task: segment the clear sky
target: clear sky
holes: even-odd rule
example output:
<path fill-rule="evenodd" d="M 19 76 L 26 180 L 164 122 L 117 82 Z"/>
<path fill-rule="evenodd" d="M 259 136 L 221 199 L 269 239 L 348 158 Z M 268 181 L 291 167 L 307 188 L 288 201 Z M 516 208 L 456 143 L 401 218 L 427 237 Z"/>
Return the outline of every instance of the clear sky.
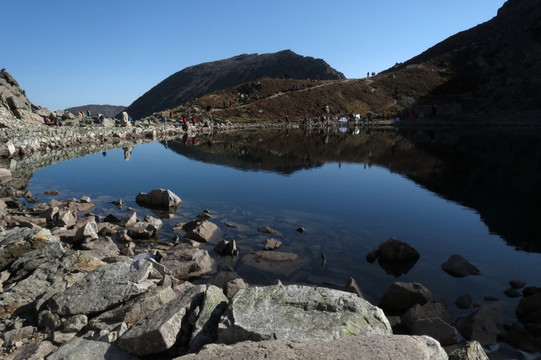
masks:
<path fill-rule="evenodd" d="M 205 62 L 219 60 L 245 53 L 267 53 L 290 49 L 300 55 L 320 58 L 349 78 L 365 77 L 367 72 L 378 72 L 409 59 L 450 36 L 493 18 L 506 0 L 274 0 L 270 1 L 252 0 L 85 0 L 0 0 L 2 43 L 0 53 L 0 66 L 12 74 L 34 104 L 54 110 L 89 104 L 129 105 L 151 88 L 170 75 L 187 67 Z"/>

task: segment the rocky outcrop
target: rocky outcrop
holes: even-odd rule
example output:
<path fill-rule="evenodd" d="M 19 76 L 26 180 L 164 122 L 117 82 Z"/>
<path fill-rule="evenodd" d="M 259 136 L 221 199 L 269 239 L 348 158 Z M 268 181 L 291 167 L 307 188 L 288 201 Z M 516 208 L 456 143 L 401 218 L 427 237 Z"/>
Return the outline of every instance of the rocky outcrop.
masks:
<path fill-rule="evenodd" d="M 37 114 L 36 111 L 43 112 L 44 116 L 48 116 L 50 112 L 46 109 L 40 109 L 32 104 L 28 99 L 24 90 L 22 90 L 16 80 L 3 68 L 0 73 L 0 124 L 6 119 L 11 117 L 33 122 L 43 122 L 43 117 Z"/>

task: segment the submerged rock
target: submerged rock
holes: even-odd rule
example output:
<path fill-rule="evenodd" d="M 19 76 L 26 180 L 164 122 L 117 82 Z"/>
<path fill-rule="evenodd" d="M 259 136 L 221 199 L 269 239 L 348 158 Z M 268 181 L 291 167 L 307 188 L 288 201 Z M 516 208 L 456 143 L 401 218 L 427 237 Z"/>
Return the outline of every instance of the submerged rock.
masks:
<path fill-rule="evenodd" d="M 303 339 L 310 338 L 335 339 L 351 335 L 370 334 L 374 335 L 391 334 L 390 324 L 381 310 L 355 295 L 350 293 L 326 288 L 318 288 L 296 285 L 276 285 L 264 287 L 254 287 L 239 290 L 232 299 L 218 329 L 218 342 L 230 344 L 247 340 L 258 341 L 276 339 Z"/>
<path fill-rule="evenodd" d="M 452 276 L 457 277 L 463 277 L 469 275 L 479 275 L 480 273 L 479 269 L 470 263 L 466 260 L 460 255 L 456 254 L 451 255 L 447 261 L 441 265 L 442 269 Z"/>

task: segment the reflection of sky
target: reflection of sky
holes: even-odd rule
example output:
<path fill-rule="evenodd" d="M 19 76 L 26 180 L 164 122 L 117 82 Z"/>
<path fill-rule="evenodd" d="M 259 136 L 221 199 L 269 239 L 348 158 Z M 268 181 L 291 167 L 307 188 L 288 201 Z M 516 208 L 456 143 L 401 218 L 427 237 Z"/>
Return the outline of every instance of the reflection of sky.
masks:
<path fill-rule="evenodd" d="M 438 288 L 444 280 L 452 293 L 478 288 L 481 280 L 487 288 L 486 292 L 498 295 L 507 287 L 507 282 L 514 278 L 536 281 L 534 275 L 540 271 L 540 255 L 514 251 L 498 237 L 490 234 L 476 212 L 441 198 L 402 176 L 380 167 L 346 163 L 328 163 L 321 167 L 299 171 L 289 175 L 260 171 L 246 171 L 190 160 L 166 148 L 159 143 L 135 146 L 129 161 L 125 161 L 123 149 L 108 151 L 105 157 L 100 153 L 55 164 L 36 172 L 30 182 L 29 188 L 35 195 L 52 188 L 61 191 L 61 198 L 89 195 L 93 199 L 105 199 L 109 201 L 122 198 L 131 202 L 139 192 L 147 192 L 156 188 L 167 188 L 179 195 L 185 204 L 202 210 L 206 208 L 223 212 L 239 210 L 255 214 L 280 217 L 286 214 L 295 214 L 301 218 L 303 227 L 321 229 L 312 241 L 322 247 L 339 237 L 339 253 L 350 272 L 366 271 L 359 268 L 360 264 L 365 263 L 364 256 L 391 236 L 412 244 L 421 254 L 421 259 L 407 275 L 401 277 L 400 281 L 414 281 L 426 283 L 429 288 Z M 450 255 L 459 253 L 479 267 L 483 276 L 459 280 L 452 279 L 441 271 L 440 266 Z M 397 281 L 393 278 L 385 277 L 388 282 Z M 377 265 L 370 266 L 371 271 L 376 271 Z"/>

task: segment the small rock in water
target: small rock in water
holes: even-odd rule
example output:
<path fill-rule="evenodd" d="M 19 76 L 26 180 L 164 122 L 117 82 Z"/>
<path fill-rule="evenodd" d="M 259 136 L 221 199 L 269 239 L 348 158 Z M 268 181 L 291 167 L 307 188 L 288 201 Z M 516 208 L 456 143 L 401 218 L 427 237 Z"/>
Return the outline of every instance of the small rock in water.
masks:
<path fill-rule="evenodd" d="M 519 280 L 511 280 L 509 283 L 510 286 L 515 289 L 519 289 L 525 287 L 526 285 L 527 284 L 523 281 Z"/>
<path fill-rule="evenodd" d="M 306 230 L 302 227 L 300 227 L 295 230 L 300 233 L 301 233 L 305 231 Z"/>
<path fill-rule="evenodd" d="M 461 256 L 457 254 L 453 254 L 455 255 L 451 255 L 447 261 L 441 265 L 441 268 L 449 274 L 455 277 L 464 277 L 468 275 L 478 275 L 481 273 L 477 267 L 470 263 Z"/>
<path fill-rule="evenodd" d="M 266 241 L 266 246 L 265 244 L 264 250 L 271 251 L 279 248 L 282 244 L 282 242 L 276 239 L 272 238 L 268 238 Z"/>
<path fill-rule="evenodd" d="M 86 196 L 84 196 L 80 198 L 80 202 L 83 203 L 90 203 L 91 201 L 90 197 Z"/>
<path fill-rule="evenodd" d="M 521 295 L 521 293 L 515 289 L 513 288 L 509 288 L 504 291 L 504 293 L 507 297 L 512 298 L 520 297 Z"/>
<path fill-rule="evenodd" d="M 123 203 L 124 203 L 122 199 L 117 199 L 117 200 L 110 202 L 113 203 L 117 208 L 121 209 L 123 205 Z"/>
<path fill-rule="evenodd" d="M 49 190 L 44 192 L 45 195 L 49 195 L 54 196 L 58 195 L 59 193 L 58 191 L 53 189 L 54 190 Z"/>
<path fill-rule="evenodd" d="M 466 309 L 470 307 L 472 302 L 472 298 L 470 295 L 466 294 L 462 295 L 460 295 L 455 301 L 455 305 L 460 309 Z"/>
<path fill-rule="evenodd" d="M 261 227 L 257 230 L 260 231 L 258 232 L 265 233 L 273 235 L 278 234 L 278 231 L 273 229 L 269 227 Z"/>
<path fill-rule="evenodd" d="M 227 227 L 232 228 L 238 228 L 238 226 L 227 222 L 225 223 L 224 223 Z"/>

